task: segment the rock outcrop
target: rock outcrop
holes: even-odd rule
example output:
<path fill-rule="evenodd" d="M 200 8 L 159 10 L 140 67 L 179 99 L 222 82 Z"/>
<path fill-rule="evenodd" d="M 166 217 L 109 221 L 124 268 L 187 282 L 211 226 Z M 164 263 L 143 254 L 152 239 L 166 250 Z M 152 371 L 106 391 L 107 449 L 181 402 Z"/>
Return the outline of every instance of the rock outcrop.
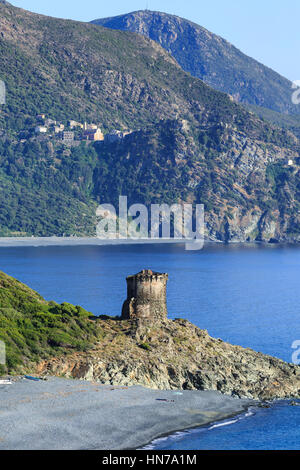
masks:
<path fill-rule="evenodd" d="M 300 398 L 300 367 L 269 356 L 223 342 L 221 339 L 212 339 L 206 331 L 202 330 L 185 320 L 178 319 L 174 321 L 167 320 L 159 324 L 155 323 L 151 326 L 137 326 L 129 321 L 109 319 L 99 319 L 99 330 L 102 336 L 92 352 L 84 353 L 75 353 L 65 357 L 42 362 L 38 367 L 38 372 L 42 374 L 50 374 L 97 381 L 105 384 L 129 386 L 137 384 L 156 389 L 217 390 L 225 394 L 256 399 Z"/>
<path fill-rule="evenodd" d="M 39 294 L 15 279 L 0 272 L 0 339 L 7 345 L 7 367 L 0 374 L 36 374 L 65 376 L 94 381 L 106 384 L 130 386 L 137 384 L 156 389 L 217 390 L 225 394 L 260 399 L 287 398 L 300 398 L 300 367 L 260 353 L 211 338 L 207 332 L 182 319 L 171 320 L 167 319 L 165 289 L 168 275 L 145 270 L 137 275 L 129 277 L 128 299 L 134 299 L 136 308 L 130 318 L 97 317 L 78 306 L 45 301 Z"/>
<path fill-rule="evenodd" d="M 207 332 L 200 329 L 186 320 L 178 319 L 172 321 L 167 319 L 166 292 L 167 274 L 154 273 L 149 270 L 145 270 L 127 278 L 127 299 L 124 304 L 121 318 L 115 319 L 107 317 L 96 320 L 98 328 L 98 340 L 93 350 L 86 353 L 74 353 L 65 357 L 42 362 L 38 367 L 38 372 L 42 374 L 51 374 L 96 381 L 106 384 L 128 386 L 137 384 L 157 389 L 217 390 L 225 394 L 258 399 L 289 398 L 300 398 L 300 367 L 254 351 L 226 343 L 219 339 L 212 339 Z"/>

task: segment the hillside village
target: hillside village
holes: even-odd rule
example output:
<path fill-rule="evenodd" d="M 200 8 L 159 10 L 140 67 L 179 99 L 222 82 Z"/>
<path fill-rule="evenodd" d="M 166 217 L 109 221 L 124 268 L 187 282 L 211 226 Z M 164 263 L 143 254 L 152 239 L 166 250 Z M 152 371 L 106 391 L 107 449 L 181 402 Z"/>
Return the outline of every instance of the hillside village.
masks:
<path fill-rule="evenodd" d="M 26 130 L 21 131 L 19 135 L 19 141 L 24 144 L 27 140 L 50 141 L 57 144 L 62 144 L 65 149 L 62 154 L 70 155 L 70 148 L 79 146 L 83 141 L 87 144 L 94 142 L 109 144 L 120 142 L 127 136 L 132 134 L 137 131 L 112 129 L 104 133 L 99 124 L 85 122 L 81 123 L 71 119 L 67 121 L 66 125 L 49 117 L 45 114 L 38 114 L 35 119 L 35 125 Z M 291 167 L 299 167 L 299 157 L 288 156 L 283 158 L 283 165 Z M 232 152 L 240 153 L 237 150 L 233 149 Z M 231 168 L 235 168 L 233 164 Z"/>
<path fill-rule="evenodd" d="M 109 131 L 104 134 L 101 129 L 99 124 L 89 123 L 85 122 L 81 123 L 71 119 L 67 121 L 67 125 L 48 117 L 44 114 L 38 114 L 36 117 L 36 125 L 27 130 L 20 131 L 20 141 L 23 142 L 30 138 L 44 138 L 51 139 L 70 147 L 80 145 L 81 141 L 92 142 L 114 143 L 121 140 L 128 135 L 132 133 L 132 131 L 128 130 L 127 131 L 115 129 Z"/>

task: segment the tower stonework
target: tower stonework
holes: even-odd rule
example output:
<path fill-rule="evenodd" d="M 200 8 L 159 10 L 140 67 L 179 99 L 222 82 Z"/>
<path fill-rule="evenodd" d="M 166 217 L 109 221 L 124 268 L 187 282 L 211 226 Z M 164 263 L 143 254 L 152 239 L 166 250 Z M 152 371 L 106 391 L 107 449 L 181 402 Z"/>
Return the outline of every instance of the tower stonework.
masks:
<path fill-rule="evenodd" d="M 137 274 L 127 277 L 127 298 L 123 305 L 122 312 L 122 319 L 140 320 L 157 321 L 167 320 L 166 290 L 168 274 L 154 272 L 150 270 L 144 270 Z"/>

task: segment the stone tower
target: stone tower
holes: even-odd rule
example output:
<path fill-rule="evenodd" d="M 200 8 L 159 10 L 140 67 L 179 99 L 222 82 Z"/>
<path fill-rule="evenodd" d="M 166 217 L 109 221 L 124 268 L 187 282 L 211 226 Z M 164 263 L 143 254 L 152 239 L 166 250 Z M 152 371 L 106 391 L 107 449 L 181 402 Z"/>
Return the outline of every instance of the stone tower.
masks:
<path fill-rule="evenodd" d="M 167 320 L 166 288 L 168 278 L 168 274 L 153 272 L 150 270 L 144 270 L 137 274 L 127 277 L 127 298 L 123 305 L 122 314 L 122 319 L 143 320 Z"/>

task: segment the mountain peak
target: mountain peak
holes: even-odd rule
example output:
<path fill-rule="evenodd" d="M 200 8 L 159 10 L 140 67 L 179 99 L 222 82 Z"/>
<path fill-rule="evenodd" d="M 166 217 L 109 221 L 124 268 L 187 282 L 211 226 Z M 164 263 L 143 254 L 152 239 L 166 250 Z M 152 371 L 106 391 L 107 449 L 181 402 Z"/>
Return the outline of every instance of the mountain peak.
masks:
<path fill-rule="evenodd" d="M 244 54 L 226 40 L 189 20 L 181 18 L 177 16 L 162 12 L 146 10 L 141 10 L 114 17 L 95 20 L 91 22 L 111 29 L 135 32 L 156 41 L 173 56 L 181 67 L 195 77 L 199 78 L 215 89 L 229 94 L 238 102 L 253 106 L 265 108 L 281 113 L 299 115 L 299 106 L 293 105 L 291 101 L 291 82 L 274 71 Z"/>

